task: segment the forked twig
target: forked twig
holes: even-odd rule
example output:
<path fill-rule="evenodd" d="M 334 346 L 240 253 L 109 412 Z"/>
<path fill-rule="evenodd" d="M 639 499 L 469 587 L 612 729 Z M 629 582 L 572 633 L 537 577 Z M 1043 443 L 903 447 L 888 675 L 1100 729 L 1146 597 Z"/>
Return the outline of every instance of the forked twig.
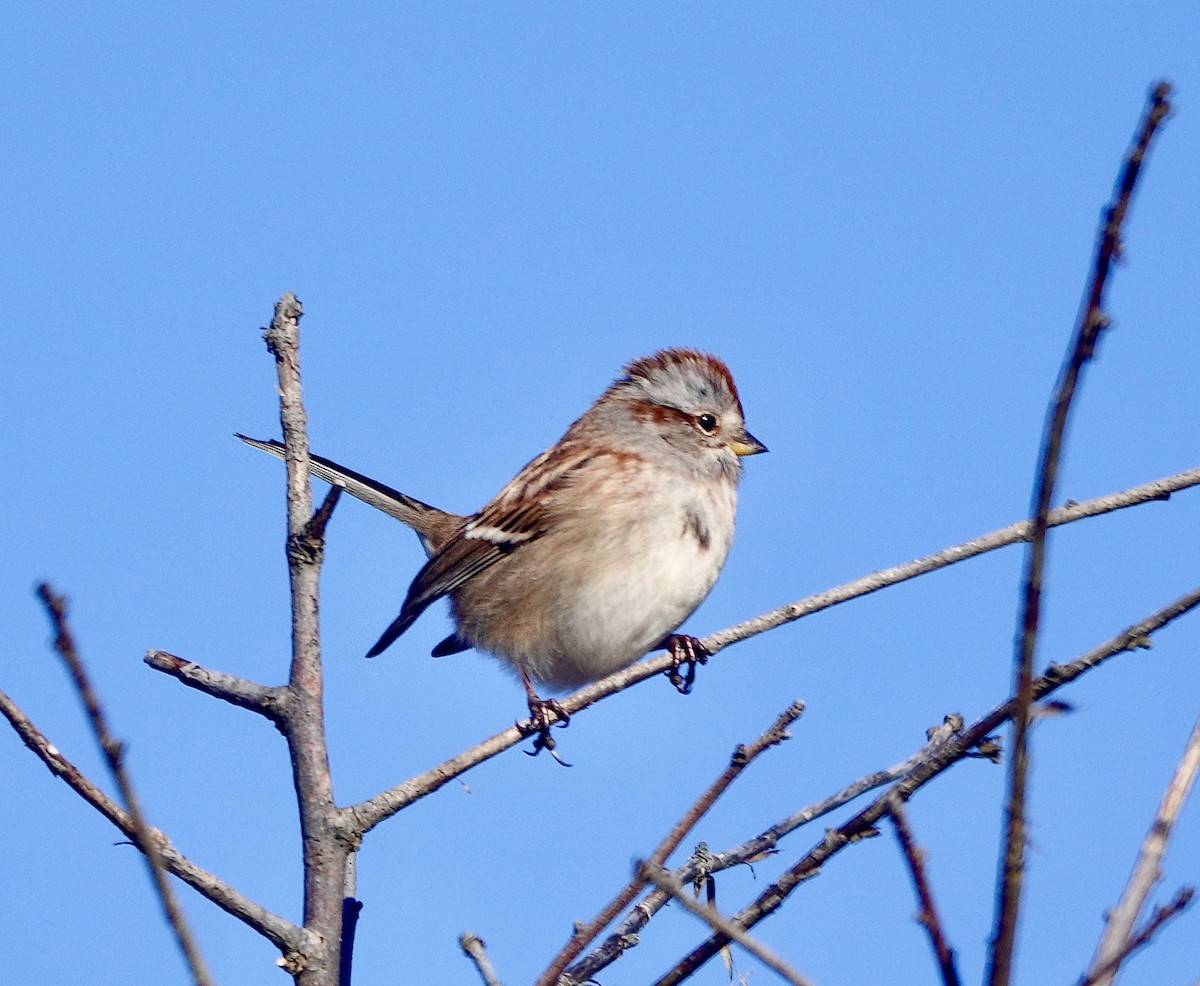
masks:
<path fill-rule="evenodd" d="M 961 731 L 963 726 L 962 716 L 955 714 L 947 717 L 943 725 L 929 731 L 929 742 L 915 754 L 896 764 L 858 779 L 834 794 L 795 812 L 758 835 L 724 852 L 695 855 L 672 872 L 676 879 L 686 884 L 737 865 L 749 864 L 775 851 L 775 847 L 784 836 L 854 800 L 868 791 L 900 779 Z M 639 933 L 668 900 L 667 895 L 660 891 L 649 894 L 630 911 L 604 942 L 568 971 L 569 979 L 575 982 L 585 981 L 606 966 L 636 941 Z"/>
<path fill-rule="evenodd" d="M 647 861 L 650 866 L 661 867 L 693 828 L 748 765 L 763 752 L 789 738 L 788 727 L 802 715 L 805 705 L 797 700 L 781 713 L 769 729 L 748 745 L 740 745 L 735 749 L 729 764 L 721 774 L 689 808 L 654 850 Z M 589 923 L 578 925 L 571 938 L 537 980 L 534 986 L 553 986 L 566 968 L 624 908 L 628 906 L 645 885 L 646 879 L 641 869 L 635 868 L 634 876 Z"/>
<path fill-rule="evenodd" d="M 119 791 L 132 825 L 135 845 L 142 852 L 163 911 L 195 983 L 199 986 L 212 986 L 212 979 L 168 878 L 154 834 L 145 820 L 131 779 L 124 763 L 125 745 L 110 732 L 105 714 L 76 647 L 67 619 L 65 598 L 56 594 L 46 582 L 37 586 L 37 593 L 48 613 L 55 633 L 54 646 L 67 669 L 87 716 L 95 738 Z"/>
<path fill-rule="evenodd" d="M 1162 81 L 1154 87 L 1136 139 L 1124 161 L 1112 203 L 1106 211 L 1088 287 L 1068 357 L 1061 372 L 1045 428 L 1035 484 L 1032 543 L 1026 557 L 1018 642 L 1014 659 L 1014 694 L 1016 698 L 1011 753 L 1009 757 L 1003 845 L 998 883 L 996 914 L 988 962 L 989 986 L 1006 986 L 1010 981 L 1024 865 L 1026 839 L 1025 806 L 1029 759 L 1028 738 L 1033 702 L 1033 665 L 1037 638 L 1050 504 L 1053 498 L 1069 412 L 1083 368 L 1093 357 L 1100 334 L 1110 321 L 1103 311 L 1104 292 L 1113 260 L 1119 255 L 1121 230 L 1149 143 L 1170 111 L 1170 86 Z"/>
<path fill-rule="evenodd" d="M 734 922 L 720 914 L 714 907 L 702 905 L 690 898 L 682 885 L 669 873 L 657 865 L 641 860 L 636 866 L 636 871 L 640 879 L 651 882 L 683 906 L 685 910 L 709 924 L 714 930 L 740 945 L 793 986 L 812 986 L 812 982 L 794 969 L 784 960 Z"/>
<path fill-rule="evenodd" d="M 821 843 L 790 867 L 752 902 L 732 917 L 741 926 L 748 929 L 777 910 L 802 883 L 816 875 L 823 864 L 847 846 L 876 832 L 875 825 L 888 811 L 893 797 L 906 801 L 920 788 L 958 761 L 970 755 L 991 732 L 1015 715 L 1017 698 L 1010 698 L 933 752 L 904 778 L 842 825 L 828 831 Z M 1034 700 L 1043 698 L 1119 653 L 1148 646 L 1150 635 L 1200 605 L 1199 587 L 1068 664 L 1054 664 L 1033 682 Z M 657 982 L 656 986 L 675 986 L 686 979 L 728 942 L 717 933 L 698 946 Z M 586 975 L 594 975 L 595 970 L 590 962 L 586 967 Z"/>
<path fill-rule="evenodd" d="M 1163 877 L 1162 864 L 1173 829 L 1200 769 L 1200 719 L 1198 719 L 1167 787 L 1119 902 L 1108 914 L 1105 927 L 1087 978 L 1099 986 L 1110 986 L 1120 965 L 1120 956 L 1130 954 L 1129 944 L 1135 923 L 1153 889 Z"/>
<path fill-rule="evenodd" d="M 1111 981 L 1125 960 L 1146 945 L 1150 943 L 1155 935 L 1165 924 L 1188 908 L 1194 899 L 1195 891 L 1193 887 L 1182 887 L 1175 895 L 1170 902 L 1155 909 L 1142 928 L 1133 933 L 1107 961 L 1091 970 L 1079 980 L 1078 986 L 1097 986 L 1101 983 Z"/>

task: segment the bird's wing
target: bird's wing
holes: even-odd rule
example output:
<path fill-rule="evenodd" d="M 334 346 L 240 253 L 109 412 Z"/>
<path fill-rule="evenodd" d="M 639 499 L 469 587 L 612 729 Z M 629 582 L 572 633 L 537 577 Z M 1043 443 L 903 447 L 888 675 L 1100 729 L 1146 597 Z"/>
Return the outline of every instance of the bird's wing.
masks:
<path fill-rule="evenodd" d="M 468 519 L 437 553 L 432 556 L 411 584 L 400 613 L 368 653 L 368 658 L 379 655 L 406 630 L 431 603 L 454 590 L 546 532 L 552 520 L 554 494 L 570 483 L 579 470 L 594 456 L 589 453 L 565 454 L 561 445 L 532 461 L 490 502 L 477 515 Z"/>

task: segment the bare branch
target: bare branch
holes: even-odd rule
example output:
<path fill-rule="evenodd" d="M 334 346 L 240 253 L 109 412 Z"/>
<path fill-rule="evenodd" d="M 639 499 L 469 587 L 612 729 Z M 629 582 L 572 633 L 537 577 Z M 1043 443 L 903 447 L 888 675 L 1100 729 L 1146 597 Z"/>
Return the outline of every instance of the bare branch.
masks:
<path fill-rule="evenodd" d="M 339 986 L 352 986 L 353 953 L 358 921 L 364 904 L 357 898 L 357 853 L 351 852 L 346 855 L 342 908 L 342 939 L 338 980 Z"/>
<path fill-rule="evenodd" d="M 781 958 L 735 923 L 722 915 L 714 907 L 701 905 L 689 897 L 681 884 L 660 866 L 642 860 L 635 867 L 640 880 L 651 882 L 678 902 L 689 912 L 707 923 L 718 932 L 739 944 L 793 986 L 812 986 L 812 982 L 797 971 Z"/>
<path fill-rule="evenodd" d="M 357 847 L 357 838 L 348 838 L 343 825 L 344 814 L 335 806 L 325 730 L 318 608 L 320 570 L 324 554 L 324 528 L 337 497 L 329 496 L 318 515 L 313 515 L 306 413 L 303 404 L 299 359 L 299 323 L 302 313 L 300 302 L 288 291 L 276 305 L 273 321 L 263 334 L 276 363 L 287 476 L 288 539 L 287 548 L 292 614 L 292 657 L 288 687 L 288 715 L 281 723 L 288 745 L 299 811 L 304 864 L 304 927 L 318 933 L 323 947 L 297 961 L 299 983 L 335 983 L 339 971 L 347 855 Z"/>
<path fill-rule="evenodd" d="M 955 952 L 948 942 L 934 900 L 932 890 L 924 865 L 925 853 L 916 843 L 907 819 L 907 814 L 900 799 L 895 799 L 890 807 L 889 812 L 902 853 L 907 863 L 921 908 L 916 921 L 926 929 L 945 986 L 961 986 L 955 963 Z"/>
<path fill-rule="evenodd" d="M 963 717 L 957 713 L 946 716 L 941 726 L 929 730 L 927 743 L 921 749 L 905 760 L 859 779 L 836 793 L 803 808 L 777 823 L 758 836 L 742 845 L 714 857 L 719 863 L 729 859 L 730 865 L 737 865 L 773 849 L 778 841 L 798 828 L 819 818 L 854 800 L 868 791 L 897 780 L 909 774 L 912 770 L 962 731 L 964 724 Z"/>
<path fill-rule="evenodd" d="M 1143 927 L 1129 937 L 1113 955 L 1104 963 L 1092 969 L 1079 981 L 1078 986 L 1097 986 L 1101 983 L 1111 981 L 1125 960 L 1138 950 L 1151 942 L 1157 931 L 1172 919 L 1182 913 L 1192 902 L 1195 895 L 1195 889 L 1191 887 L 1182 887 L 1169 903 L 1156 908 Z"/>
<path fill-rule="evenodd" d="M 334 484 L 328 491 L 321 505 L 310 519 L 306 527 L 306 535 L 319 541 L 323 541 L 328 523 L 342 493 L 342 488 Z"/>
<path fill-rule="evenodd" d="M 150 834 L 166 869 L 222 909 L 265 937 L 285 952 L 306 947 L 308 936 L 304 930 L 259 905 L 210 872 L 201 868 L 182 855 L 159 829 L 150 828 Z M 58 777 L 123 833 L 133 844 L 137 846 L 134 824 L 128 813 L 79 770 L 29 719 L 16 703 L 0 690 L 0 710 L 27 748 L 37 756 L 54 776 Z"/>
<path fill-rule="evenodd" d="M 1126 887 L 1118 904 L 1109 912 L 1103 934 L 1087 978 L 1098 986 L 1111 986 L 1120 965 L 1118 956 L 1129 953 L 1128 946 L 1133 927 L 1151 892 L 1163 877 L 1162 864 L 1173 829 L 1200 769 L 1200 719 L 1198 719 L 1167 787 L 1153 822 L 1145 838 Z"/>
<path fill-rule="evenodd" d="M 929 730 L 928 743 L 914 755 L 897 764 L 859 779 L 835 794 L 794 813 L 762 833 L 738 846 L 720 853 L 698 853 L 675 870 L 673 874 L 680 882 L 686 884 L 737 865 L 748 864 L 774 852 L 778 842 L 783 836 L 855 799 L 867 791 L 897 780 L 906 775 L 961 731 L 964 723 L 961 715 L 953 714 L 946 717 L 942 726 Z M 604 942 L 568 971 L 568 979 L 573 982 L 584 982 L 637 942 L 639 933 L 668 901 L 668 894 L 655 890 L 634 907 Z"/>
<path fill-rule="evenodd" d="M 1030 538 L 1033 524 L 1028 519 L 905 564 L 886 569 L 805 598 L 703 638 L 701 642 L 712 654 L 740 641 L 817 612 L 950 565 Z M 521 742 L 525 734 L 512 726 L 421 773 L 346 810 L 352 831 L 360 837 L 385 819 L 431 793 L 468 770 Z M 1050 513 L 1049 525 L 1056 526 L 1149 502 L 1168 500 L 1172 493 L 1200 485 L 1200 466 L 1119 492 L 1065 506 Z M 581 689 L 560 701 L 569 716 L 640 682 L 669 670 L 673 662 L 668 654 L 646 659 Z"/>
<path fill-rule="evenodd" d="M 197 944 L 168 879 L 160 853 L 144 816 L 130 776 L 125 766 L 125 745 L 111 734 L 104 712 L 76 646 L 67 619 L 65 597 L 56 594 L 46 582 L 37 586 L 37 594 L 45 606 L 55 632 L 54 646 L 67 669 L 87 716 L 97 743 L 120 792 L 132 830 L 133 842 L 143 855 L 164 914 L 196 986 L 212 986 L 212 980 Z"/>
<path fill-rule="evenodd" d="M 887 587 L 1009 545 L 1030 540 L 1034 529 L 1033 520 L 1024 520 L 913 561 L 882 570 L 802 599 L 703 638 L 702 643 L 712 653 L 773 628 Z M 1166 501 L 1174 493 L 1200 484 L 1200 466 L 1123 491 L 1067 505 L 1053 510 L 1047 519 L 1048 526 L 1054 527 L 1153 501 Z M 657 671 L 669 666 L 669 658 L 658 658 Z"/>
<path fill-rule="evenodd" d="M 823 864 L 847 846 L 875 832 L 875 825 L 888 811 L 893 797 L 906 802 L 916 791 L 958 761 L 968 756 L 992 732 L 1015 714 L 1018 699 L 1011 697 L 934 752 L 908 775 L 842 825 L 827 831 L 825 838 L 733 918 L 741 927 L 750 928 L 779 908 L 795 889 L 818 873 Z M 1066 665 L 1053 665 L 1033 682 L 1034 701 L 1043 698 L 1119 653 L 1147 646 L 1149 635 L 1200 605 L 1200 587 Z M 678 963 L 656 986 L 669 986 L 682 982 L 726 944 L 724 937 L 718 934 L 709 938 Z"/>
<path fill-rule="evenodd" d="M 474 964 L 481 977 L 485 986 L 503 986 L 486 952 L 486 946 L 484 941 L 472 932 L 466 931 L 459 935 L 458 941 L 463 952 Z"/>
<path fill-rule="evenodd" d="M 1035 483 L 1033 538 L 1026 558 L 1019 637 L 1014 663 L 1014 692 L 1017 702 L 1013 723 L 1012 751 L 1009 759 L 1004 833 L 994 931 L 992 936 L 987 980 L 990 986 L 1006 986 L 1010 981 L 1023 876 L 1026 839 L 1025 806 L 1029 760 L 1028 737 L 1033 703 L 1033 666 L 1036 647 L 1050 505 L 1053 498 L 1070 409 L 1084 366 L 1092 359 L 1099 336 L 1110 321 L 1103 311 L 1104 292 L 1113 259 L 1119 255 L 1121 231 L 1144 157 L 1154 134 L 1170 112 L 1170 86 L 1163 81 L 1154 87 L 1135 142 L 1124 162 L 1114 200 L 1108 209 L 1099 239 L 1086 299 L 1046 423 Z"/>
<path fill-rule="evenodd" d="M 648 860 L 650 865 L 661 867 L 686 836 L 746 767 L 764 751 L 791 737 L 786 729 L 804 713 L 804 703 L 796 700 L 778 716 L 770 728 L 749 745 L 739 745 L 733 753 L 730 763 L 721 774 L 684 814 L 654 850 Z M 537 980 L 534 986 L 553 986 L 569 963 L 635 898 L 645 884 L 645 877 L 636 869 L 633 879 L 587 924 L 577 925 L 572 937 Z"/>
<path fill-rule="evenodd" d="M 280 686 L 266 686 L 222 672 L 211 670 L 162 650 L 149 650 L 143 660 L 148 666 L 173 677 L 188 686 L 211 696 L 260 714 L 278 724 L 286 716 L 288 690 Z"/>

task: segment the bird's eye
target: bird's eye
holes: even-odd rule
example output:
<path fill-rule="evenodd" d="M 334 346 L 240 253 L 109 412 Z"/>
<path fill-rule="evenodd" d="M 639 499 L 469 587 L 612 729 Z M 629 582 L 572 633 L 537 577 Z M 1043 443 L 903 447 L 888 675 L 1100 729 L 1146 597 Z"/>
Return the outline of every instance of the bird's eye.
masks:
<path fill-rule="evenodd" d="M 708 435 L 714 434 L 718 429 L 718 420 L 716 416 L 710 413 L 704 413 L 696 417 L 696 424 L 701 431 Z"/>

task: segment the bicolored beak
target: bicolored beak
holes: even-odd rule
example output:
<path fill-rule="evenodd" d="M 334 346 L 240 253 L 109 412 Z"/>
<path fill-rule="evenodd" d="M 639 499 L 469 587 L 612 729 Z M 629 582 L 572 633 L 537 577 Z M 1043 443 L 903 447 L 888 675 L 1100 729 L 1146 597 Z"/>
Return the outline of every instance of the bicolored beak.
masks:
<path fill-rule="evenodd" d="M 748 431 L 744 431 L 742 435 L 729 442 L 729 447 L 737 456 L 742 457 L 767 452 L 767 447 L 751 435 Z"/>

